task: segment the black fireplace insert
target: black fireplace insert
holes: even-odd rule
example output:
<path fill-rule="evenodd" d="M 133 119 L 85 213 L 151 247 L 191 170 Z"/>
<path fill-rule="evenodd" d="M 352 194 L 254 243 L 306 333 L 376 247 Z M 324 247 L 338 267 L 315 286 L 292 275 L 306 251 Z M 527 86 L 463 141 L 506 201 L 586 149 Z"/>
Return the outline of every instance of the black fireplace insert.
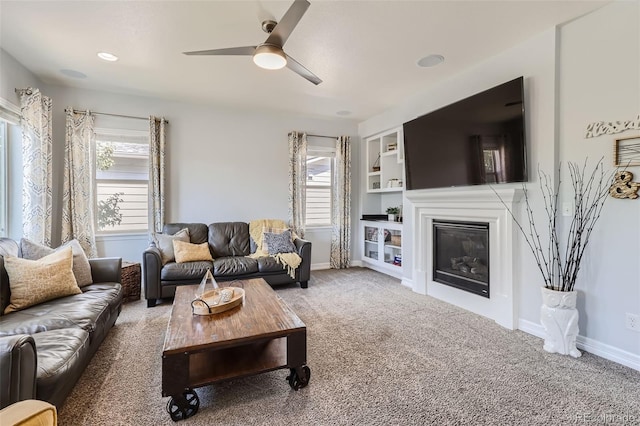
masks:
<path fill-rule="evenodd" d="M 440 283 L 489 298 L 489 223 L 449 221 L 433 220 L 433 280 Z"/>

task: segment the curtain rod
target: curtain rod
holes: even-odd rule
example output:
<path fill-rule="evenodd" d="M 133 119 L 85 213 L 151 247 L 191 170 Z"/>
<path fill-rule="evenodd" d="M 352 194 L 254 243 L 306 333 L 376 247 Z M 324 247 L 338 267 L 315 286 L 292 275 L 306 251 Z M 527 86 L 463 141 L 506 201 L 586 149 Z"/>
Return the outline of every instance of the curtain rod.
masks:
<path fill-rule="evenodd" d="M 315 135 L 317 134 L 307 134 L 308 137 L 316 137 L 323 138 L 338 139 L 338 137 L 336 136 L 317 135 Z"/>
<path fill-rule="evenodd" d="M 86 110 L 79 110 L 73 109 L 74 114 L 75 113 L 93 113 L 91 114 L 110 116 L 135 119 L 149 120 L 149 117 L 141 117 L 137 116 L 125 115 L 110 113 L 99 112 Z M 165 119 L 162 119 L 167 123 L 169 123 L 169 121 Z"/>

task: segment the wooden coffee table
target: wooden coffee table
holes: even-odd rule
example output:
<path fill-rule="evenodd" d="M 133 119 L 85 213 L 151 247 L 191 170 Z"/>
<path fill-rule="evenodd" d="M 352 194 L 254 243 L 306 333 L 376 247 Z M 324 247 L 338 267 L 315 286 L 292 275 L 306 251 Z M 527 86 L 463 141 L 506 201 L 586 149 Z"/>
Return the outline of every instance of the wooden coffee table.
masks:
<path fill-rule="evenodd" d="M 306 326 L 262 278 L 218 283 L 222 286 L 242 287 L 245 291 L 245 299 L 242 305 L 218 314 L 202 316 L 192 314 L 191 305 L 197 286 L 177 286 L 163 348 L 162 361 L 162 397 L 170 396 L 167 409 L 174 422 L 195 415 L 199 406 L 199 400 L 194 388 L 233 378 L 244 377 L 283 368 L 290 368 L 290 373 L 287 379 L 294 390 L 305 387 L 310 380 L 310 370 L 306 364 Z"/>

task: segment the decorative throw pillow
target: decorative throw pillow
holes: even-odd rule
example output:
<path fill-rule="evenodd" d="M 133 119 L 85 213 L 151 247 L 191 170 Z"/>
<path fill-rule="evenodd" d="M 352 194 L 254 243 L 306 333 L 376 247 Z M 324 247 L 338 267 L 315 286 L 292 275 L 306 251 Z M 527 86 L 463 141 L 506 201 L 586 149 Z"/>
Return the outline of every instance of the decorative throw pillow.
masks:
<path fill-rule="evenodd" d="M 55 252 L 71 246 L 73 257 L 73 270 L 78 286 L 82 287 L 93 283 L 90 263 L 78 240 L 74 239 L 55 249 L 45 246 L 22 237 L 20 242 L 21 250 L 23 259 L 33 260 L 37 260 Z"/>
<path fill-rule="evenodd" d="M 291 231 L 288 229 L 281 233 L 277 233 L 265 232 L 263 236 L 263 249 L 266 245 L 266 250 L 270 255 L 274 255 L 280 253 L 286 253 L 295 252 L 296 248 L 292 240 Z"/>
<path fill-rule="evenodd" d="M 175 257 L 173 245 L 173 241 L 176 240 L 186 242 L 190 242 L 189 229 L 185 228 L 172 235 L 157 233 L 153 234 L 153 240 L 160 252 L 163 266 L 167 263 L 175 260 Z"/>
<path fill-rule="evenodd" d="M 70 295 L 83 293 L 78 286 L 72 270 L 72 247 L 66 247 L 38 260 L 31 260 L 15 257 L 8 257 L 3 260 L 9 278 L 10 296 L 10 303 L 5 309 L 5 314 L 23 309 L 50 300 Z"/>
<path fill-rule="evenodd" d="M 257 247 L 261 250 L 266 254 L 269 252 L 268 244 L 263 236 L 267 233 L 277 234 L 281 234 L 286 231 L 290 229 L 288 228 L 267 227 L 263 227 L 262 230 L 261 246 Z"/>
<path fill-rule="evenodd" d="M 176 263 L 181 263 L 195 261 L 212 261 L 213 259 L 209 250 L 209 244 L 206 242 L 199 244 L 194 244 L 178 240 L 174 240 L 173 243 Z"/>

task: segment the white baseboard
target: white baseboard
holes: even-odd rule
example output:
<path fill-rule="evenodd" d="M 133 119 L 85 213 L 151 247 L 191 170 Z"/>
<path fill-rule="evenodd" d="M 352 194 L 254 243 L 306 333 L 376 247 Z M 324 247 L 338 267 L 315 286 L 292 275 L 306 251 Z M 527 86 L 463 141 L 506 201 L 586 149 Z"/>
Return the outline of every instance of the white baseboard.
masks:
<path fill-rule="evenodd" d="M 331 269 L 330 263 L 326 262 L 327 263 L 319 263 L 311 264 L 310 266 L 310 270 L 322 270 Z M 361 267 L 363 266 L 363 262 L 358 260 L 356 261 L 352 261 L 351 264 L 352 267 Z"/>
<path fill-rule="evenodd" d="M 310 265 L 310 269 L 311 271 L 316 270 L 323 270 L 330 269 L 330 263 L 326 262 L 328 263 L 320 263 L 312 264 Z"/>
<path fill-rule="evenodd" d="M 590 353 L 634 369 L 640 371 L 640 356 L 597 341 L 593 339 L 578 335 L 576 341 L 576 346 L 581 349 Z M 544 328 L 540 324 L 525 320 L 519 319 L 518 328 L 522 331 L 543 339 L 545 334 Z"/>
<path fill-rule="evenodd" d="M 413 281 L 410 279 L 406 278 L 402 278 L 401 280 L 401 284 L 411 289 L 413 289 Z"/>

